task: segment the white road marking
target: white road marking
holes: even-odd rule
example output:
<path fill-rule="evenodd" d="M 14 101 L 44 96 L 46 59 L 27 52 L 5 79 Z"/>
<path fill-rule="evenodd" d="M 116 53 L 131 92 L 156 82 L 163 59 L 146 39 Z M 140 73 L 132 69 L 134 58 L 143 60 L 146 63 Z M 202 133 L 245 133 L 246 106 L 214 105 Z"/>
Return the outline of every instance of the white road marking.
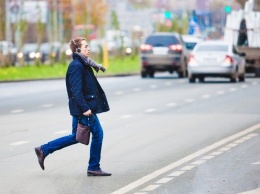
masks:
<path fill-rule="evenodd" d="M 205 160 L 198 160 L 190 164 L 199 165 L 203 163 L 207 161 Z"/>
<path fill-rule="evenodd" d="M 202 98 L 209 98 L 211 96 L 208 94 L 204 94 L 206 95 L 202 95 Z"/>
<path fill-rule="evenodd" d="M 134 92 L 138 92 L 141 91 L 141 88 L 134 88 L 133 90 Z"/>
<path fill-rule="evenodd" d="M 244 139 L 240 139 L 238 140 L 237 140 L 233 143 L 241 143 L 245 141 Z"/>
<path fill-rule="evenodd" d="M 55 106 L 52 104 L 44 104 L 40 107 L 47 108 Z"/>
<path fill-rule="evenodd" d="M 227 147 L 234 147 L 238 145 L 239 144 L 232 143 L 230 144 L 228 144 Z"/>
<path fill-rule="evenodd" d="M 15 146 L 22 145 L 30 142 L 28 141 L 20 141 L 12 143 L 11 143 L 8 145 Z"/>
<path fill-rule="evenodd" d="M 167 176 L 174 176 L 175 177 L 180 175 L 184 173 L 186 171 L 176 171 Z"/>
<path fill-rule="evenodd" d="M 165 82 L 164 84 L 165 86 L 169 86 L 173 84 L 170 82 Z"/>
<path fill-rule="evenodd" d="M 241 84 L 241 88 L 243 88 L 243 89 L 248 87 L 248 85 L 247 84 L 243 84 L 242 86 Z"/>
<path fill-rule="evenodd" d="M 144 111 L 148 113 L 151 112 L 155 112 L 156 109 L 152 108 L 148 109 L 147 109 Z"/>
<path fill-rule="evenodd" d="M 256 163 L 251 163 L 255 165 L 260 165 L 260 162 L 254 162 Z"/>
<path fill-rule="evenodd" d="M 10 111 L 10 113 L 14 114 L 24 112 L 24 110 L 22 109 L 18 109 Z"/>
<path fill-rule="evenodd" d="M 157 85 L 150 85 L 150 88 L 153 89 L 157 88 Z"/>
<path fill-rule="evenodd" d="M 257 81 L 253 81 L 252 84 L 253 85 L 257 85 L 259 83 Z"/>
<path fill-rule="evenodd" d="M 166 183 L 172 180 L 174 178 L 164 178 L 160 179 L 160 180 L 156 182 L 157 184 Z"/>
<path fill-rule="evenodd" d="M 203 157 L 202 160 L 209 160 L 215 157 L 214 155 L 210 155 Z"/>
<path fill-rule="evenodd" d="M 68 130 L 60 130 L 62 131 L 57 131 L 53 133 L 55 134 L 66 134 L 71 132 Z"/>
<path fill-rule="evenodd" d="M 190 170 L 196 166 L 193 165 L 190 165 L 186 166 L 180 169 L 182 171 L 186 171 Z"/>
<path fill-rule="evenodd" d="M 211 155 L 216 156 L 222 154 L 224 152 L 216 151 L 210 154 Z"/>
<path fill-rule="evenodd" d="M 222 152 L 227 151 L 230 149 L 231 149 L 231 147 L 224 147 L 218 150 L 219 151 L 224 151 Z"/>
<path fill-rule="evenodd" d="M 177 103 L 169 103 L 165 106 L 172 107 L 178 106 L 177 105 Z"/>
<path fill-rule="evenodd" d="M 238 89 L 236 88 L 230 88 L 230 90 L 229 88 L 230 92 L 234 92 Z"/>
<path fill-rule="evenodd" d="M 181 159 L 166 166 L 147 175 L 113 192 L 112 194 L 124 194 L 142 185 L 155 178 L 156 178 L 164 173 L 171 171 L 179 166 L 192 160 L 213 150 L 217 148 L 244 136 L 251 133 L 256 130 L 260 128 L 260 123 L 257 124 L 240 132 L 221 140 L 206 147 Z M 179 172 L 177 171 L 173 173 L 172 173 L 175 177 L 174 173 Z M 183 171 L 181 172 L 185 172 L 187 171 Z"/>
<path fill-rule="evenodd" d="M 121 91 L 117 91 L 116 90 L 115 95 L 121 95 L 125 92 Z"/>
<path fill-rule="evenodd" d="M 241 193 L 237 193 L 240 194 L 259 194 L 260 192 L 260 188 L 259 188 L 252 190 Z"/>
<path fill-rule="evenodd" d="M 224 94 L 226 92 L 222 91 L 217 91 L 217 94 L 220 95 Z"/>
<path fill-rule="evenodd" d="M 189 103 L 191 103 L 195 101 L 194 99 L 185 99 L 184 102 Z"/>
<path fill-rule="evenodd" d="M 124 119 L 130 118 L 134 115 L 129 115 L 131 114 L 127 115 L 122 115 L 121 118 Z"/>
<path fill-rule="evenodd" d="M 161 185 L 149 185 L 149 186 L 141 190 L 144 191 L 150 191 L 154 190 L 160 186 Z"/>
<path fill-rule="evenodd" d="M 147 192 L 136 192 L 138 193 L 133 193 L 136 194 L 147 194 Z"/>

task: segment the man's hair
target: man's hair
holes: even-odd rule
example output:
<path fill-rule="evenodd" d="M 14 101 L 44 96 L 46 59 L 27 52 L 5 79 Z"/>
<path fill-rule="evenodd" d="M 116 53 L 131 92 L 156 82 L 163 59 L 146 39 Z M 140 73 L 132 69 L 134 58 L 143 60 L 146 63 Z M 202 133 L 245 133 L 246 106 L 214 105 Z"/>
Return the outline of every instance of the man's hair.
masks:
<path fill-rule="evenodd" d="M 83 37 L 78 37 L 76 38 L 71 40 L 69 44 L 70 48 L 72 51 L 72 52 L 76 52 L 77 48 L 81 48 L 81 44 L 82 46 L 81 42 L 84 40 L 87 40 Z"/>

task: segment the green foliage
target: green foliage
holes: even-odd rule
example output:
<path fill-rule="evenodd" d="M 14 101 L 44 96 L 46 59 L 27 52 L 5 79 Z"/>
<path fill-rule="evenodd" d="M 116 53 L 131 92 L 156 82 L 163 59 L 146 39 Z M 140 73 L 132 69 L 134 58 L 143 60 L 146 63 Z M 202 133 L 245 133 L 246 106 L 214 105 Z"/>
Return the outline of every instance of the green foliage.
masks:
<path fill-rule="evenodd" d="M 61 64 L 47 65 L 32 65 L 20 67 L 10 67 L 0 68 L 0 81 L 4 81 L 27 80 L 42 79 L 61 78 L 65 78 L 66 71 L 69 63 L 68 61 L 66 65 L 59 63 Z M 98 76 L 104 76 L 122 74 L 128 74 L 135 73 L 139 72 L 139 58 L 137 57 L 133 58 L 129 56 L 130 57 L 125 57 L 124 59 L 118 58 L 110 58 L 109 61 L 109 65 L 106 72 L 105 73 L 101 72 L 98 73 Z"/>
<path fill-rule="evenodd" d="M 112 29 L 119 30 L 120 28 L 118 18 L 116 12 L 113 10 L 111 14 L 111 23 Z"/>
<path fill-rule="evenodd" d="M 171 22 L 171 26 L 167 26 L 166 23 L 160 23 L 162 24 L 158 23 L 156 24 L 157 26 L 157 31 L 162 32 L 177 32 L 181 34 L 186 34 L 188 29 L 188 17 L 183 17 L 179 18 L 175 17 L 169 22 Z"/>

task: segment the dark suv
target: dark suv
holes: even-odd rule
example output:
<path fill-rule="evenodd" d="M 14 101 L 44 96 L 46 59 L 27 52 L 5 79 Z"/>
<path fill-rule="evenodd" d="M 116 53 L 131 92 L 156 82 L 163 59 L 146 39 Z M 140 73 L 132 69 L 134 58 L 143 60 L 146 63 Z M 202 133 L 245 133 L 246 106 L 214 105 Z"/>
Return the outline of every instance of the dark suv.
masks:
<path fill-rule="evenodd" d="M 165 71 L 172 73 L 175 71 L 178 73 L 179 77 L 187 77 L 187 63 L 188 53 L 186 49 L 185 45 L 179 33 L 173 33 L 159 32 L 150 35 L 146 38 L 145 43 L 140 46 L 141 71 L 141 77 L 145 78 L 148 76 L 153 77 L 155 72 L 158 71 L 162 72 Z"/>

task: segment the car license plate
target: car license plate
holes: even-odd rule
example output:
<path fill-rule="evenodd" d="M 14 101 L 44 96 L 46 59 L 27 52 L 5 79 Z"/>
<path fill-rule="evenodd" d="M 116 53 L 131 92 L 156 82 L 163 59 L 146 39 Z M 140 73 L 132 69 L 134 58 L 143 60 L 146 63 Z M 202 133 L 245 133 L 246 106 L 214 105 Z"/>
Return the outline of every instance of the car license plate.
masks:
<path fill-rule="evenodd" d="M 215 58 L 204 58 L 203 61 L 206 62 L 216 62 L 218 60 Z"/>
<path fill-rule="evenodd" d="M 168 48 L 158 47 L 154 47 L 153 50 L 153 54 L 156 55 L 167 55 L 168 53 Z"/>

